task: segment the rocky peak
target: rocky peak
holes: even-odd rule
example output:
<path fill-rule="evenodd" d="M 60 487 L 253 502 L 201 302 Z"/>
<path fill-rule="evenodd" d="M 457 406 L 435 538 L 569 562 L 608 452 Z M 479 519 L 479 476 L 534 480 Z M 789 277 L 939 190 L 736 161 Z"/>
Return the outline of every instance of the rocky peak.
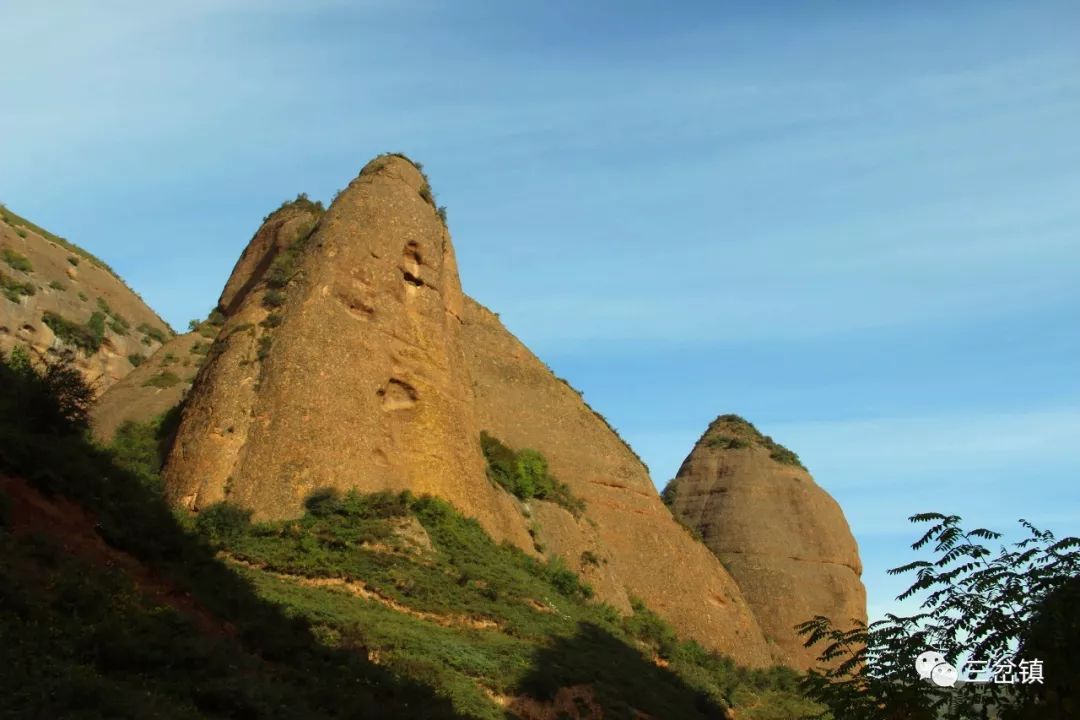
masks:
<path fill-rule="evenodd" d="M 224 292 L 222 305 L 230 311 L 212 354 L 192 387 L 164 476 L 169 495 L 193 511 L 225 499 L 253 508 L 258 519 L 299 515 L 306 497 L 321 489 L 402 490 L 439 495 L 479 520 L 494 537 L 530 546 L 525 526 L 514 500 L 488 482 L 478 442 L 480 431 L 473 416 L 472 393 L 460 341 L 463 298 L 448 232 L 433 204 L 426 178 L 410 160 L 399 156 L 383 156 L 369 163 L 304 237 L 282 238 L 297 219 L 273 213 L 252 240 Z"/>
<path fill-rule="evenodd" d="M 862 569 L 857 546 L 838 503 L 814 482 L 796 454 L 759 432 L 751 423 L 736 415 L 722 415 L 711 423 L 663 494 L 676 517 L 699 534 L 736 580 L 769 639 L 779 651 L 780 659 L 799 668 L 814 666 L 817 652 L 803 648 L 793 626 L 817 615 L 826 615 L 842 626 L 853 619 L 866 621 L 865 592 L 860 577 Z"/>

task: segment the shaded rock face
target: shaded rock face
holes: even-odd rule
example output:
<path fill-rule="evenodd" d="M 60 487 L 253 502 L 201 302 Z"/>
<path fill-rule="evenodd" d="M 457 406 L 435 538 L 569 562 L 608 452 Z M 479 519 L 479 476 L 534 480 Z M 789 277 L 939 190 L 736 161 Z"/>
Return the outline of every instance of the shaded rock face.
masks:
<path fill-rule="evenodd" d="M 167 491 L 175 502 L 194 510 L 227 499 L 252 508 L 259 519 L 300 515 L 304 500 L 318 489 L 402 490 L 439 495 L 477 519 L 493 537 L 527 547 L 531 545 L 517 501 L 487 480 L 461 341 L 463 298 L 447 229 L 423 194 L 429 193 L 425 179 L 411 162 L 397 156 L 372 160 L 312 228 L 311 219 L 273 214 L 253 240 L 221 297 L 228 317 L 208 360 L 192 387 L 164 474 Z"/>
<path fill-rule="evenodd" d="M 781 662 L 803 669 L 815 666 L 819 649 L 806 650 L 793 627 L 820 614 L 831 618 L 838 626 L 847 627 L 852 619 L 866 622 L 866 598 L 857 546 L 838 503 L 816 484 L 794 454 L 759 433 L 751 424 L 736 416 L 722 416 L 710 425 L 663 494 L 676 517 L 698 532 L 736 580 Z"/>
<path fill-rule="evenodd" d="M 82 250 L 4 208 L 0 208 L 0 350 L 8 354 L 17 344 L 28 348 L 32 357 L 47 359 L 72 351 L 75 365 L 98 394 L 104 392 L 134 369 L 131 357 L 138 361 L 153 354 L 172 334 L 168 326 L 130 289 L 98 260 Z M 97 348 L 80 348 L 72 341 L 73 333 L 88 333 L 97 337 Z M 46 320 L 51 315 L 72 327 L 72 333 L 57 332 Z"/>
<path fill-rule="evenodd" d="M 539 540 L 548 551 L 562 556 L 592 584 L 601 598 L 625 610 L 629 608 L 628 596 L 638 596 L 682 633 L 749 665 L 765 665 L 772 659 L 759 624 L 735 582 L 712 553 L 674 520 L 660 499 L 642 462 L 568 384 L 559 379 L 503 326 L 494 314 L 469 299 L 465 306 L 464 347 L 476 397 L 476 414 L 480 427 L 514 447 L 538 449 L 547 457 L 552 472 L 586 503 L 585 515 L 579 519 L 552 503 L 534 501 L 528 504 Z"/>

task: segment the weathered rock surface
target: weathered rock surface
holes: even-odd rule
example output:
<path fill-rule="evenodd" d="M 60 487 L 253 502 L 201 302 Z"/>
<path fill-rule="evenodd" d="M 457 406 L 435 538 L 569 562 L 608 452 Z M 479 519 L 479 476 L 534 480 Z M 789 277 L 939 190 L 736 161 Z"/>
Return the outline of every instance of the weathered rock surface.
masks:
<path fill-rule="evenodd" d="M 461 341 L 462 295 L 449 235 L 431 202 L 427 181 L 410 161 L 392 156 L 373 160 L 337 198 L 316 226 L 286 210 L 270 216 L 241 260 L 221 299 L 228 315 L 214 348 L 193 386 L 163 475 L 170 497 L 193 511 L 225 498 L 254 509 L 256 519 L 299 515 L 305 499 L 318 489 L 404 490 L 439 495 L 478 520 L 493 537 L 531 546 L 517 501 L 487 480 Z"/>
<path fill-rule="evenodd" d="M 797 668 L 815 667 L 819 649 L 805 649 L 793 626 L 817 615 L 829 616 L 838 626 L 847 626 L 852 618 L 866 622 L 866 598 L 857 546 L 839 505 L 812 478 L 794 454 L 759 433 L 751 424 L 736 416 L 722 416 L 710 425 L 663 494 L 676 516 L 697 532 L 733 575 L 780 659 Z"/>
<path fill-rule="evenodd" d="M 500 323 L 496 315 L 469 299 L 465 307 L 464 346 L 476 396 L 476 413 L 480 426 L 514 447 L 538 449 L 547 457 L 552 472 L 588 505 L 581 520 L 560 507 L 543 501 L 529 503 L 539 538 L 546 549 L 566 558 L 597 590 L 601 598 L 627 610 L 632 594 L 670 621 L 679 632 L 748 664 L 765 665 L 772 660 L 761 630 L 739 588 L 711 552 L 675 521 L 655 490 L 644 465 L 599 415 L 591 410 L 576 391 L 559 379 Z"/>
<path fill-rule="evenodd" d="M 169 411 L 182 401 L 211 345 L 211 339 L 196 332 L 190 332 L 172 338 L 154 354 L 113 385 L 99 397 L 91 413 L 91 425 L 95 438 L 106 443 L 113 438 L 118 428 L 126 421 L 143 422 L 151 421 Z"/>
<path fill-rule="evenodd" d="M 65 351 L 74 351 L 75 364 L 96 391 L 103 392 L 135 368 L 129 357 L 144 358 L 153 353 L 172 334 L 167 325 L 131 290 L 98 260 L 83 250 L 37 226 L 4 208 L 0 208 L 0 351 L 9 352 L 17 345 L 26 346 L 34 357 L 51 358 Z M 43 320 L 51 315 L 59 317 L 91 344 L 80 349 L 71 340 L 72 334 L 58 333 Z"/>

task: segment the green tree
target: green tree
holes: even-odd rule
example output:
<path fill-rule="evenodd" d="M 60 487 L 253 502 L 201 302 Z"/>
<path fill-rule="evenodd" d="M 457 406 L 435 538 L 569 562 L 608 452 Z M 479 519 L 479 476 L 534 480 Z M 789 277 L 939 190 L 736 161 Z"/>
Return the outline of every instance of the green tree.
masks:
<path fill-rule="evenodd" d="M 809 647 L 822 643 L 821 660 L 829 667 L 809 673 L 804 684 L 808 694 L 829 707 L 833 717 L 849 720 L 878 720 L 882 718 L 913 720 L 970 720 L 986 718 L 1055 720 L 1074 717 L 1076 680 L 1080 675 L 1080 657 L 1065 637 L 1077 635 L 1079 604 L 1067 600 L 1075 596 L 1080 568 L 1080 538 L 1059 538 L 1021 519 L 1026 538 L 1012 544 L 989 548 L 1002 534 L 983 528 L 964 530 L 959 516 L 930 513 L 912 516 L 912 522 L 932 525 L 912 546 L 915 551 L 932 546 L 936 556 L 929 560 L 917 560 L 889 571 L 891 575 L 913 573 L 916 579 L 898 599 L 920 598 L 922 611 L 910 616 L 887 615 L 884 620 L 849 630 L 834 627 L 829 620 L 820 616 L 798 626 Z M 1000 663 L 1049 659 L 1027 653 L 1050 653 L 1055 661 L 1044 670 L 1069 682 L 1023 684 L 968 682 L 944 689 L 918 678 L 913 661 L 927 649 L 941 652 L 947 662 L 961 669 L 966 660 Z"/>

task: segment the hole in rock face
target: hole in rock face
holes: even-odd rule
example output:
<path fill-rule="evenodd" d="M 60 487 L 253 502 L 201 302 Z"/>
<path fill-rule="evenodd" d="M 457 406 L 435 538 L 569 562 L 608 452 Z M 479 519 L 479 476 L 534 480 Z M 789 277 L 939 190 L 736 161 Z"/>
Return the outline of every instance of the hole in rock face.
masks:
<path fill-rule="evenodd" d="M 402 271 L 404 282 L 413 287 L 421 287 L 425 284 L 420 278 L 420 268 L 423 264 L 418 245 L 415 241 L 408 241 L 403 250 Z"/>
<path fill-rule="evenodd" d="M 413 407 L 418 402 L 418 394 L 415 388 L 405 381 L 392 377 L 387 383 L 385 387 L 380 389 L 377 393 L 382 399 L 383 409 L 390 411 L 401 410 Z"/>

